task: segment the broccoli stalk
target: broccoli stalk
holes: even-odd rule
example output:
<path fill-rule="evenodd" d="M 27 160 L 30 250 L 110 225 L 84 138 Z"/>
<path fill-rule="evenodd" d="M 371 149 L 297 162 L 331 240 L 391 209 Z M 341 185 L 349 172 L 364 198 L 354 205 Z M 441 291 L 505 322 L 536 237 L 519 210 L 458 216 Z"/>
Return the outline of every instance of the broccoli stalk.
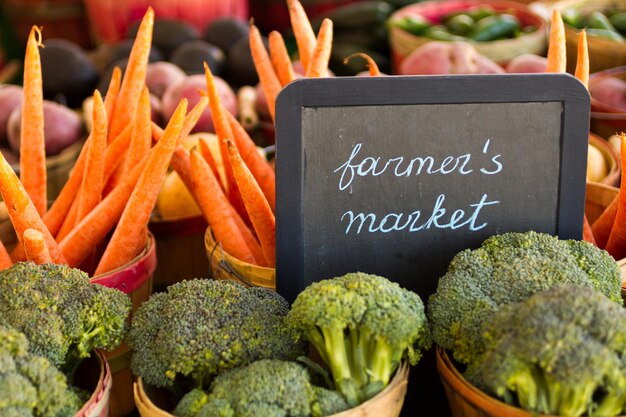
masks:
<path fill-rule="evenodd" d="M 350 405 L 355 406 L 374 396 L 387 385 L 402 359 L 406 358 L 412 364 L 416 364 L 420 357 L 420 350 L 429 348 L 430 343 L 429 330 L 421 299 L 415 294 L 382 277 L 360 273 L 352 273 L 339 278 L 317 282 L 306 288 L 297 298 L 287 316 L 287 321 L 300 335 L 314 346 L 323 362 L 328 366 L 336 388 L 343 394 Z"/>

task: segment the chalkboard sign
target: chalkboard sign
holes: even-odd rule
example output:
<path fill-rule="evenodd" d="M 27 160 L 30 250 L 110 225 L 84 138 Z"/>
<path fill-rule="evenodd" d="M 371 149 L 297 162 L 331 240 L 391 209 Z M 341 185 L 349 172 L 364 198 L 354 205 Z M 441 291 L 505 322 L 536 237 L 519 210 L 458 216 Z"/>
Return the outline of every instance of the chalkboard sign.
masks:
<path fill-rule="evenodd" d="M 437 282 L 454 255 L 462 249 L 477 247 L 488 236 L 503 232 L 533 230 L 555 234 L 563 238 L 581 238 L 582 231 L 589 115 L 589 95 L 575 78 L 564 74 L 537 74 L 529 75 L 497 75 L 303 79 L 288 85 L 277 99 L 277 290 L 291 302 L 308 283 L 358 270 L 385 276 L 420 294 L 424 300 L 435 291 Z"/>

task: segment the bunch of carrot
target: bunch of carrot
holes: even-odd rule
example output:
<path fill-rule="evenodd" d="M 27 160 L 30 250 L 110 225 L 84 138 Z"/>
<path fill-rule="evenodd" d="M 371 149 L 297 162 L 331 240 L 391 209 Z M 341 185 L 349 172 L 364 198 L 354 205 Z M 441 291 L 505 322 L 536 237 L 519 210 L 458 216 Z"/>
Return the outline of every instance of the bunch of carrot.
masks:
<path fill-rule="evenodd" d="M 14 262 L 28 259 L 39 263 L 50 262 L 67 264 L 72 267 L 86 267 L 85 263 L 115 227 L 93 274 L 104 274 L 128 263 L 147 246 L 147 225 L 163 180 L 174 154 L 184 137 L 193 127 L 207 104 L 207 100 L 202 100 L 187 115 L 187 101 L 181 101 L 159 140 L 153 146 L 150 113 L 149 93 L 145 85 L 145 77 L 152 38 L 154 12 L 149 8 L 141 22 L 129 59 L 124 78 L 116 67 L 104 100 L 98 91 L 94 92 L 93 128 L 64 187 L 50 208 L 46 211 L 45 182 L 45 150 L 43 146 L 43 121 L 41 67 L 38 50 L 41 43 L 41 33 L 36 27 L 31 31 L 25 59 L 21 175 L 21 182 L 5 159 L 0 157 L 0 190 L 19 241 L 9 256 L 4 246 L 0 246 L 0 267 L 5 267 Z"/>

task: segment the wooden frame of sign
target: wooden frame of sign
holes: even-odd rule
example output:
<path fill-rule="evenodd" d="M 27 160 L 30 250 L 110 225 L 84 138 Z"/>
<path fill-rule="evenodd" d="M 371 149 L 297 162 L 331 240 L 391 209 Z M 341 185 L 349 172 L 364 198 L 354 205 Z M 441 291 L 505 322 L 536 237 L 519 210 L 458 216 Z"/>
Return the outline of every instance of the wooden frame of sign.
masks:
<path fill-rule="evenodd" d="M 581 238 L 582 231 L 589 118 L 589 94 L 575 78 L 565 74 L 528 74 L 520 75 L 426 76 L 302 79 L 289 84 L 278 97 L 276 114 L 277 230 L 277 290 L 291 302 L 309 283 L 355 271 L 380 274 L 418 293 L 424 300 L 435 291 L 438 277 L 445 273 L 448 263 L 459 250 L 477 247 L 485 238 L 495 233 L 532 230 L 554 234 L 562 238 Z"/>

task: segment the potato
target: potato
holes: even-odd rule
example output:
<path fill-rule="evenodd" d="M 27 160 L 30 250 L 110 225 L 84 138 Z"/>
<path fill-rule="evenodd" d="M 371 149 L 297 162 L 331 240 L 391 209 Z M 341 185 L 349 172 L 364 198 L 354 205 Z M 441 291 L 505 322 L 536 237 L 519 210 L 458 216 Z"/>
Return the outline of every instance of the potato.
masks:
<path fill-rule="evenodd" d="M 82 121 L 78 114 L 66 107 L 54 102 L 44 100 L 43 106 L 44 116 L 44 128 L 46 155 L 52 156 L 57 154 L 83 137 L 84 131 Z M 14 152 L 19 152 L 20 146 L 21 117 L 21 106 L 13 110 L 9 117 L 8 126 L 8 138 L 10 147 Z"/>
<path fill-rule="evenodd" d="M 547 64 L 547 58 L 533 54 L 523 54 L 511 60 L 506 67 L 506 71 L 509 73 L 542 73 L 546 72 Z"/>
<path fill-rule="evenodd" d="M 590 94 L 596 99 L 602 103 L 616 108 L 626 112 L 626 81 L 612 77 L 607 77 L 607 78 L 599 80 L 593 84 L 590 90 Z"/>
<path fill-rule="evenodd" d="M 198 90 L 206 90 L 206 81 L 205 76 L 200 74 L 188 76 L 188 77 L 170 86 L 165 92 L 162 98 L 162 112 L 166 120 L 170 119 L 176 108 L 182 98 L 187 98 L 190 109 L 199 101 L 201 96 Z M 218 77 L 214 77 L 216 85 L 220 95 L 224 107 L 234 115 L 237 116 L 237 103 L 235 94 L 229 85 L 222 79 Z M 192 132 L 215 132 L 210 110 L 208 106 Z"/>
<path fill-rule="evenodd" d="M 588 151 L 587 180 L 591 181 L 598 182 L 605 178 L 608 173 L 608 166 L 603 154 L 600 150 L 589 143 L 588 147 Z"/>
<path fill-rule="evenodd" d="M 12 85 L 8 85 L 0 88 L 0 142 L 5 142 L 7 139 L 8 120 L 11 113 L 14 109 L 21 106 L 23 95 L 22 87 Z"/>
<path fill-rule="evenodd" d="M 172 63 L 162 61 L 148 64 L 146 74 L 146 84 L 150 92 L 159 98 L 162 97 L 166 89 L 171 85 L 184 79 L 186 76 L 185 72 Z"/>
<path fill-rule="evenodd" d="M 483 56 L 479 55 L 473 46 L 464 42 L 429 42 L 414 51 L 400 63 L 399 73 L 403 75 L 426 75 L 449 74 L 484 74 L 501 73 L 505 71 L 494 62 Z"/>

